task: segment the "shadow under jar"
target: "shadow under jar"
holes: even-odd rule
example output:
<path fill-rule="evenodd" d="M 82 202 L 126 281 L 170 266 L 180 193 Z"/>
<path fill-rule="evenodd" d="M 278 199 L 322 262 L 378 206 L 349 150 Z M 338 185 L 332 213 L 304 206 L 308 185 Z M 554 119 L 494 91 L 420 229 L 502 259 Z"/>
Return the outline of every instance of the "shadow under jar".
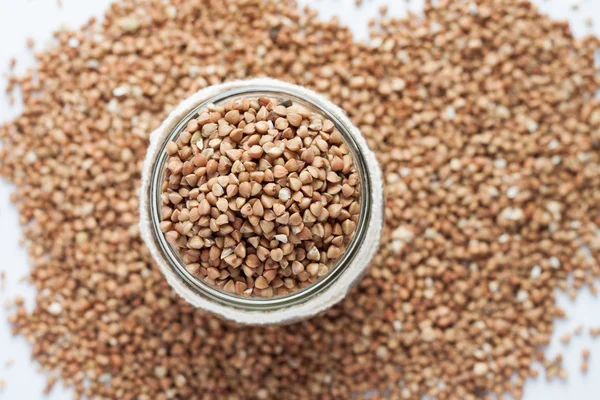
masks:
<path fill-rule="evenodd" d="M 382 190 L 381 173 L 373 155 L 358 130 L 340 109 L 316 93 L 297 86 L 266 78 L 227 83 L 202 90 L 183 102 L 152 135 L 143 173 L 141 203 L 141 230 L 146 244 L 172 287 L 190 303 L 240 323 L 259 324 L 280 324 L 308 318 L 340 301 L 363 274 L 377 247 L 382 225 Z"/>

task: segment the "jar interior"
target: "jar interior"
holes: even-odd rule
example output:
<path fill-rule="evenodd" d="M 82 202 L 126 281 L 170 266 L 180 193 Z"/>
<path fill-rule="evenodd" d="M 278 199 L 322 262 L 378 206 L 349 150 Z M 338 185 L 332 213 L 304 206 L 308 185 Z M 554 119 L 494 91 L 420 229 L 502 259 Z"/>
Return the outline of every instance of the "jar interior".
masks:
<path fill-rule="evenodd" d="M 358 249 L 363 241 L 370 217 L 371 201 L 370 195 L 371 184 L 365 160 L 347 126 L 323 104 L 303 98 L 300 94 L 278 89 L 273 90 L 263 86 L 253 88 L 242 88 L 226 91 L 200 104 L 179 121 L 162 144 L 153 168 L 149 191 L 150 199 L 150 218 L 154 232 L 154 237 L 163 256 L 168 260 L 169 264 L 184 281 L 196 291 L 219 303 L 240 308 L 265 310 L 286 307 L 322 291 L 338 278 L 347 266 L 351 264 Z M 166 147 L 168 142 L 177 138 L 191 119 L 195 118 L 210 105 L 217 105 L 246 98 L 252 100 L 261 97 L 275 98 L 280 101 L 289 100 L 332 121 L 344 140 L 349 149 L 360 180 L 360 210 L 355 232 L 343 253 L 335 262 L 324 276 L 307 286 L 287 294 L 267 298 L 255 297 L 247 297 L 229 293 L 206 283 L 188 271 L 180 254 L 165 238 L 163 232 L 159 230 L 162 186 L 165 179 L 165 168 L 168 158 Z"/>

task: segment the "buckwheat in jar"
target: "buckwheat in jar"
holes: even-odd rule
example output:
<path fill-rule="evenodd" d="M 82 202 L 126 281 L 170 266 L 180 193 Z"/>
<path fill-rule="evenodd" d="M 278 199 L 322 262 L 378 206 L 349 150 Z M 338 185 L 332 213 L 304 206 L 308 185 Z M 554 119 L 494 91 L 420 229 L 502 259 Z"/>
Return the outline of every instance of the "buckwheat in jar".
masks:
<path fill-rule="evenodd" d="M 245 81 L 232 82 L 205 88 L 181 103 L 152 135 L 143 170 L 141 201 L 141 229 L 143 237 L 157 263 L 172 287 L 191 304 L 240 323 L 251 324 L 281 324 L 311 317 L 341 300 L 362 275 L 377 248 L 382 222 L 382 196 L 381 173 L 372 153 L 358 130 L 338 107 L 310 90 L 276 80 L 261 78 Z"/>

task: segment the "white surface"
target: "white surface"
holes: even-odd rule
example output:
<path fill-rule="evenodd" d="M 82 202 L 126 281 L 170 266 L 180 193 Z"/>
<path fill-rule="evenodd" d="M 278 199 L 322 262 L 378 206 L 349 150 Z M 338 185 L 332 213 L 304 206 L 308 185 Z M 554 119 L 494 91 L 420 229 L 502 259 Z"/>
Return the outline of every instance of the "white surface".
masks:
<path fill-rule="evenodd" d="M 580 325 L 600 327 L 600 301 L 584 290 L 574 304 L 561 295 L 559 305 L 565 308 L 569 319 L 557 322 L 557 329 L 547 353 L 550 357 L 563 352 L 569 376 L 568 382 L 555 381 L 547 384 L 542 377 L 528 382 L 525 389 L 525 400 L 557 400 L 561 399 L 596 400 L 600 398 L 600 339 L 592 341 L 586 333 L 579 337 L 575 337 L 569 346 L 560 345 L 559 338 L 564 332 L 571 332 Z M 58 7 L 57 0 L 0 0 L 0 74 L 4 75 L 8 67 L 9 60 L 14 57 L 18 60 L 17 71 L 23 71 L 33 63 L 33 57 L 25 45 L 26 38 L 34 38 L 37 51 L 51 42 L 51 32 L 64 24 L 74 28 L 86 21 L 91 15 L 100 16 L 110 0 L 64 0 L 62 9 Z M 0 392 L 0 400 L 33 400 L 43 398 L 42 391 L 45 385 L 45 377 L 37 372 L 34 363 L 30 361 L 31 348 L 22 337 L 12 338 L 7 320 L 7 312 L 0 305 L 0 379 L 6 380 L 6 388 Z M 0 253 L 3 261 L 0 266 L 7 274 L 6 288 L 0 291 L 0 302 L 21 294 L 32 304 L 34 292 L 27 284 L 19 283 L 19 279 L 27 274 L 28 266 L 24 249 L 19 246 L 18 241 L 21 234 L 16 210 L 9 200 L 9 195 L 12 189 L 6 182 L 0 181 Z M 389 14 L 401 16 L 409 9 L 416 12 L 422 7 L 423 0 L 413 0 L 409 2 L 402 0 L 366 0 L 360 8 L 354 7 L 354 0 L 300 0 L 305 4 L 310 4 L 320 11 L 321 18 L 328 18 L 334 15 L 339 16 L 342 23 L 351 26 L 357 38 L 365 40 L 367 32 L 367 19 L 376 15 L 380 4 L 393 3 Z M 595 33 L 600 35 L 600 2 L 596 0 L 534 0 L 544 11 L 556 18 L 569 19 L 574 33 L 579 36 L 592 31 L 584 22 L 586 17 L 591 16 L 596 18 Z M 9 106 L 5 96 L 0 94 L 0 122 L 18 114 L 19 108 Z M 590 372 L 583 377 L 578 370 L 581 359 L 580 350 L 585 347 L 591 349 Z M 71 399 L 72 393 L 58 385 L 48 398 L 52 400 Z M 12 367 L 6 368 L 4 363 L 9 360 L 14 360 Z M 579 10 L 571 9 L 574 2 L 579 4 Z M 2 90 L 6 82 L 3 76 L 0 82 Z"/>

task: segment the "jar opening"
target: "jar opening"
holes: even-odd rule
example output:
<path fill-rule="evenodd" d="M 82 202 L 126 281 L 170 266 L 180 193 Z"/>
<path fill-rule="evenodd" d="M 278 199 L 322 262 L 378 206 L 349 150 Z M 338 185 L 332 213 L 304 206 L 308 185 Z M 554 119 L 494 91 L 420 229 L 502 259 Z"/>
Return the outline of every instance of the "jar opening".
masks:
<path fill-rule="evenodd" d="M 361 245 L 365 240 L 371 217 L 373 184 L 365 158 L 358 143 L 350 132 L 350 127 L 318 99 L 305 97 L 300 93 L 288 89 L 257 85 L 237 88 L 227 90 L 197 105 L 178 122 L 159 146 L 158 156 L 152 166 L 149 187 L 149 202 L 148 207 L 150 222 L 153 232 L 153 240 L 161 254 L 168 262 L 171 268 L 192 290 L 213 301 L 229 307 L 236 307 L 241 309 L 266 311 L 289 307 L 322 292 L 338 279 L 347 267 L 352 264 Z M 267 97 L 291 101 L 317 111 L 332 122 L 341 134 L 350 151 L 360 179 L 360 209 L 356 230 L 346 249 L 327 274 L 320 279 L 306 287 L 290 293 L 269 298 L 245 297 L 229 293 L 203 282 L 188 271 L 178 251 L 168 243 L 159 227 L 160 217 L 162 185 L 165 177 L 165 165 L 168 157 L 166 150 L 167 143 L 178 136 L 185 128 L 188 122 L 199 115 L 199 111 L 212 104 L 219 104 L 242 97 L 252 98 Z"/>

